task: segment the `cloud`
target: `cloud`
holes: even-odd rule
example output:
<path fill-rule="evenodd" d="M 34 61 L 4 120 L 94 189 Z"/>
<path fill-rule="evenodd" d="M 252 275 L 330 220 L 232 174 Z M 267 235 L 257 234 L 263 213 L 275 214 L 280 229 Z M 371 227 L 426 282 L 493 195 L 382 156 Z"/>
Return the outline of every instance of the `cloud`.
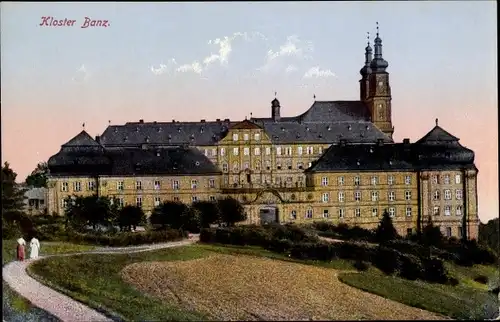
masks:
<path fill-rule="evenodd" d="M 90 76 L 90 74 L 84 64 L 82 64 L 76 71 L 75 75 L 71 79 L 75 82 L 85 82 Z"/>
<path fill-rule="evenodd" d="M 155 75 L 161 75 L 167 73 L 168 73 L 172 70 L 173 66 L 177 65 L 177 63 L 175 59 L 169 59 L 169 61 L 165 64 L 161 63 L 158 68 L 156 68 L 153 66 L 150 67 L 151 72 Z"/>
<path fill-rule="evenodd" d="M 296 72 L 299 69 L 293 65 L 288 65 L 285 70 L 285 73 L 289 74 L 290 73 Z"/>
<path fill-rule="evenodd" d="M 330 70 L 329 69 L 323 70 L 320 69 L 319 66 L 314 66 L 316 67 L 311 67 L 310 69 L 306 71 L 303 77 L 306 78 L 322 78 L 335 77 L 335 74 Z"/>
<path fill-rule="evenodd" d="M 287 36 L 287 39 L 285 43 L 279 46 L 277 50 L 270 49 L 267 53 L 266 58 L 266 63 L 261 67 L 256 70 L 261 71 L 267 71 L 279 61 L 282 57 L 291 57 L 295 59 L 306 60 L 312 59 L 312 56 L 310 55 L 314 50 L 312 42 L 308 41 L 302 41 L 299 37 L 295 35 Z"/>
<path fill-rule="evenodd" d="M 200 75 L 212 65 L 217 64 L 221 66 L 228 66 L 229 58 L 233 50 L 233 44 L 235 40 L 240 39 L 247 41 L 251 41 L 256 39 L 267 40 L 267 38 L 262 34 L 258 32 L 253 32 L 249 33 L 245 32 L 236 32 L 231 35 L 208 41 L 208 45 L 214 46 L 218 46 L 217 52 L 213 53 L 200 60 L 196 60 L 190 63 L 183 64 L 175 69 L 175 71 L 181 73 L 192 72 Z M 169 66 L 162 64 L 161 63 L 159 68 L 151 67 L 151 71 L 156 75 L 159 75 L 169 71 Z M 175 58 L 170 60 L 175 62 Z"/>

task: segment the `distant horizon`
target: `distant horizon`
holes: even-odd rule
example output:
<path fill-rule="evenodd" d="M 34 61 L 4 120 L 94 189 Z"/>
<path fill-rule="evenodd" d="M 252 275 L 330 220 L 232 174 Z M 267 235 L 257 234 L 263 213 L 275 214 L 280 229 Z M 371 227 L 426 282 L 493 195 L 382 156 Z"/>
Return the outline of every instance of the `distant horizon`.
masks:
<path fill-rule="evenodd" d="M 313 7 L 307 2 L 114 3 L 67 3 L 1 2 L 2 153 L 22 182 L 36 166 L 58 152 L 61 146 L 81 131 L 83 122 L 87 132 L 94 138 L 104 132 L 110 119 L 114 125 L 140 121 L 191 121 L 223 119 L 239 120 L 270 115 L 270 105 L 276 91 L 284 117 L 300 115 L 311 106 L 315 96 L 317 101 L 359 100 L 359 71 L 363 65 L 368 31 L 372 47 L 378 20 L 383 44 L 383 56 L 388 61 L 392 96 L 392 115 L 395 143 L 407 138 L 414 143 L 432 129 L 438 117 L 440 127 L 459 138 L 462 145 L 474 151 L 478 170 L 478 193 L 479 217 L 484 221 L 498 217 L 498 107 L 496 2 L 315 2 Z M 65 26 L 46 26 L 42 17 L 52 17 Z M 70 27 L 65 21 L 76 21 Z"/>

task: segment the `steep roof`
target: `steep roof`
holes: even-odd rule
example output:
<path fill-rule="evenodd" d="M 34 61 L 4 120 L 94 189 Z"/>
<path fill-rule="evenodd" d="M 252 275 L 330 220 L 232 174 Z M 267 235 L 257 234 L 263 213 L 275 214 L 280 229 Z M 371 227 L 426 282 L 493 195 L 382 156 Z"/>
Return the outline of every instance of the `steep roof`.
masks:
<path fill-rule="evenodd" d="M 93 139 L 85 130 L 83 130 L 69 141 L 62 145 L 62 147 L 91 147 L 100 146 L 100 144 Z"/>
<path fill-rule="evenodd" d="M 420 144 L 442 144 L 458 142 L 460 140 L 439 126 L 437 125 L 419 140 L 415 143 Z"/>
<path fill-rule="evenodd" d="M 232 128 L 229 129 L 259 129 L 260 127 L 256 124 L 253 122 L 246 119 L 245 120 L 238 123 L 230 127 Z"/>

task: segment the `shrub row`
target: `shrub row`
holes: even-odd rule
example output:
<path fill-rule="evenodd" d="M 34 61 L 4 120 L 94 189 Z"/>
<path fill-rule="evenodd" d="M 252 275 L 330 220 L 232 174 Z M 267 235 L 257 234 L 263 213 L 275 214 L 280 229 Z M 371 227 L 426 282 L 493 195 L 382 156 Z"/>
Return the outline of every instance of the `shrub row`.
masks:
<path fill-rule="evenodd" d="M 68 235 L 67 240 L 74 243 L 81 243 L 105 246 L 118 247 L 138 245 L 157 243 L 180 240 L 187 237 L 187 234 L 181 230 L 167 229 L 168 230 L 156 231 L 134 232 L 126 232 L 110 236 L 108 235 L 99 235 L 75 233 Z"/>
<path fill-rule="evenodd" d="M 312 224 L 312 228 L 320 232 L 319 235 L 327 237 L 352 240 L 353 239 L 374 242 L 376 241 L 375 234 L 373 230 L 366 229 L 356 226 L 351 226 L 342 223 L 338 225 L 326 222 L 315 222 Z"/>

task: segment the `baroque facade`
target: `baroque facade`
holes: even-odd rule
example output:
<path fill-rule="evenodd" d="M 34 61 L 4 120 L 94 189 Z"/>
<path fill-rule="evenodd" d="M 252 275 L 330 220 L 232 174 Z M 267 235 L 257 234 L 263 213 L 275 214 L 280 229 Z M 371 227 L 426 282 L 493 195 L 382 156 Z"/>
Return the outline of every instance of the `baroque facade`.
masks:
<path fill-rule="evenodd" d="M 365 64 L 360 71 L 360 101 L 317 101 L 302 115 L 282 118 L 280 102 L 275 98 L 271 104 L 271 117 L 246 119 L 238 122 L 224 120 L 192 122 L 130 122 L 123 125 L 111 125 L 95 139 L 83 131 L 62 146 L 60 151 L 49 159 L 49 212 L 63 214 L 67 196 L 95 194 L 117 198 L 122 205 L 130 204 L 141 206 L 147 214 L 163 201 L 180 201 L 185 203 L 231 196 L 241 201 L 247 214 L 247 223 L 329 221 L 373 228 L 379 223 L 382 213 L 387 210 L 392 217 L 399 234 L 404 235 L 416 230 L 431 217 L 445 235 L 460 237 L 465 232 L 469 238 L 477 238 L 479 223 L 477 205 L 477 169 L 474 164 L 474 153 L 460 144 L 458 139 L 440 127 L 437 120 L 434 128 L 414 144 L 407 139 L 400 143 L 393 142 L 391 94 L 387 61 L 382 57 L 382 41 L 377 33 L 373 55 L 369 43 L 365 50 Z"/>

